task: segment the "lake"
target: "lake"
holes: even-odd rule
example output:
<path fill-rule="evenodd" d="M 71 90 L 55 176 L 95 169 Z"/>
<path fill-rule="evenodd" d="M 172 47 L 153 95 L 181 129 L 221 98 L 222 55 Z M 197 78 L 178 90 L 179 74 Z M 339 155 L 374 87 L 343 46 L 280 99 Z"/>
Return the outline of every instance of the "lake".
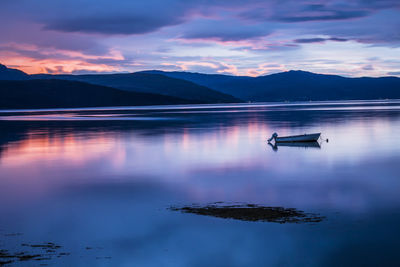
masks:
<path fill-rule="evenodd" d="M 36 266 L 43 264 L 54 266 L 355 266 L 399 266 L 400 232 L 400 101 L 348 101 L 344 102 L 278 103 L 227 105 L 196 105 L 182 106 L 0 111 L 0 245 L 0 262 L 21 266 Z M 262 207 L 280 207 L 284 210 L 297 211 L 299 220 L 272 221 L 203 213 L 211 207 L 241 206 L 251 208 L 253 204 Z M 321 132 L 323 140 L 319 146 L 269 146 L 266 141 L 275 132 L 286 135 Z M 315 216 L 320 220 L 302 220 L 303 216 Z M 182 207 L 197 207 L 199 212 Z"/>

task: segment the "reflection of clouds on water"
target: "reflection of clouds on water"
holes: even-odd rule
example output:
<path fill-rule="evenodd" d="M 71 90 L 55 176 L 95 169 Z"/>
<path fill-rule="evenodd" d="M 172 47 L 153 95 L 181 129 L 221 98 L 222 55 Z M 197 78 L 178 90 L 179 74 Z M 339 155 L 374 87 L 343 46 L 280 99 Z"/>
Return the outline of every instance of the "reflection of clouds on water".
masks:
<path fill-rule="evenodd" d="M 33 240 L 48 240 L 61 241 L 72 248 L 83 239 L 87 245 L 104 247 L 112 258 L 113 265 L 146 265 L 150 258 L 159 265 L 235 265 L 285 264 L 287 259 L 295 260 L 296 265 L 325 266 L 326 258 L 341 252 L 351 237 L 355 244 L 370 243 L 381 235 L 381 242 L 395 242 L 385 232 L 398 233 L 400 199 L 398 195 L 399 182 L 400 105 L 396 102 L 345 103 L 333 102 L 324 106 L 320 103 L 309 104 L 319 110 L 308 110 L 306 104 L 249 105 L 229 108 L 218 106 L 185 109 L 181 107 L 122 110 L 77 110 L 54 114 L 45 112 L 34 116 L 71 116 L 75 120 L 0 121 L 0 201 L 7 204 L 0 207 L 0 226 L 8 226 L 10 232 L 22 232 Z M 289 207 L 320 213 L 329 219 L 316 226 L 274 226 L 255 223 L 250 227 L 245 223 L 170 212 L 165 209 L 172 205 L 189 205 L 193 203 L 208 203 L 218 201 L 255 203 L 260 205 Z M 276 153 L 267 145 L 266 140 L 275 130 L 280 135 L 301 134 L 308 132 L 321 132 L 330 142 L 321 144 L 321 149 L 305 149 L 301 147 L 280 147 Z M 79 258 L 72 253 L 65 265 L 79 265 Z M 116 113 L 120 118 L 152 118 L 149 120 L 112 120 Z M 391 109 L 375 109 L 377 105 L 389 105 Z M 351 109 L 352 105 L 362 109 Z M 22 112 L 20 116 L 31 116 Z"/>
<path fill-rule="evenodd" d="M 388 155 L 393 149 L 393 145 L 400 143 L 393 135 L 400 128 L 395 117 L 383 117 L 377 113 L 372 113 L 372 117 L 364 118 L 357 113 L 355 117 L 344 120 L 336 117 L 336 113 L 323 115 L 330 119 L 318 121 L 318 113 L 299 117 L 282 114 L 281 120 L 270 121 L 267 113 L 257 111 L 240 116 L 235 114 L 227 117 L 214 117 L 210 115 L 205 122 L 201 116 L 192 122 L 184 122 L 167 127 L 170 123 L 156 120 L 156 125 L 113 124 L 109 127 L 103 124 L 52 124 L 39 125 L 29 124 L 24 128 L 27 132 L 20 141 L 7 143 L 0 159 L 3 174 L 16 180 L 20 179 L 48 186 L 48 182 L 43 182 L 44 178 L 52 175 L 52 181 L 76 181 L 88 176 L 120 175 L 125 176 L 133 174 L 152 175 L 163 181 L 185 183 L 188 188 L 199 179 L 206 181 L 210 177 L 217 177 L 225 182 L 218 188 L 212 185 L 218 181 L 213 181 L 205 187 L 192 187 L 193 195 L 204 195 L 210 198 L 210 192 L 217 190 L 230 197 L 237 197 L 226 192 L 225 187 L 230 188 L 236 186 L 236 191 L 246 188 L 248 180 L 252 179 L 252 186 L 275 192 L 282 190 L 270 185 L 268 181 L 281 181 L 292 180 L 297 176 L 302 178 L 301 183 L 305 184 L 309 181 L 311 189 L 315 181 L 314 177 L 319 175 L 320 187 L 324 187 L 324 181 L 329 180 L 341 181 L 341 177 L 354 176 L 354 168 L 359 168 L 356 173 L 359 177 L 364 169 L 373 166 L 380 169 L 379 161 L 375 155 Z M 309 131 L 304 126 L 292 127 L 292 121 L 310 117 L 315 119 L 319 127 L 314 126 L 310 129 L 321 129 L 324 135 L 330 137 L 331 142 L 322 144 L 321 150 L 309 150 L 293 147 L 280 147 L 277 154 L 267 147 L 265 140 L 273 129 L 282 135 Z M 294 189 L 281 195 L 281 201 L 286 200 L 300 192 L 307 192 L 305 188 L 301 190 Z M 243 196 L 256 197 L 259 201 L 269 196 L 247 192 Z M 312 198 L 300 196 L 298 202 L 312 204 Z M 237 184 L 230 184 L 229 179 L 236 175 L 235 181 L 242 181 Z M 204 178 L 198 178 L 198 173 L 206 174 Z M 323 198 L 330 196 L 326 188 Z M 326 203 L 320 199 L 315 203 Z M 99 114 L 99 116 L 108 116 L 111 114 Z M 380 143 L 375 148 L 370 145 Z M 395 175 L 395 170 L 387 175 Z M 265 176 L 269 177 L 267 181 L 263 180 Z"/>

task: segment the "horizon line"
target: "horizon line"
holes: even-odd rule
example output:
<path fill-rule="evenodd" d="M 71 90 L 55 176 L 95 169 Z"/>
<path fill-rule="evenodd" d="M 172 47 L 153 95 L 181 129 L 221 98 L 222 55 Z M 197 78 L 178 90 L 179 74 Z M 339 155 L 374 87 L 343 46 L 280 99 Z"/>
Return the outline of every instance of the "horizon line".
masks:
<path fill-rule="evenodd" d="M 391 77 L 396 78 L 400 78 L 400 73 L 397 75 L 391 74 L 383 76 L 350 76 L 337 74 L 327 73 L 323 73 L 315 72 L 299 69 L 292 69 L 284 71 L 268 73 L 269 74 L 263 74 L 256 76 L 244 75 L 240 75 L 221 73 L 206 73 L 193 71 L 177 70 L 148 69 L 141 70 L 132 72 L 99 72 L 93 71 L 95 72 L 81 73 L 72 72 L 60 73 L 46 73 L 42 72 L 29 74 L 20 69 L 13 66 L 10 67 L 0 62 L 0 66 L 3 65 L 8 69 L 12 69 L 20 71 L 30 76 L 35 75 L 73 75 L 77 76 L 82 75 L 105 75 L 126 74 L 130 74 L 148 72 L 156 71 L 159 72 L 172 73 L 176 72 L 181 73 L 186 73 L 206 75 L 217 75 L 221 76 L 242 77 L 255 78 L 268 76 L 276 74 L 292 72 L 301 72 L 314 74 L 318 75 L 337 76 L 347 78 L 389 78 Z"/>

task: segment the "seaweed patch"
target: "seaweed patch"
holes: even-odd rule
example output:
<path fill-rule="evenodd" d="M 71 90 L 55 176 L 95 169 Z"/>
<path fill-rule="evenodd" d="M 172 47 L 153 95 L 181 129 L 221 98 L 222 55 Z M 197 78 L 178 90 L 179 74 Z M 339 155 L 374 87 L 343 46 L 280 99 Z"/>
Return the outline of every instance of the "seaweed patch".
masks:
<path fill-rule="evenodd" d="M 20 247 L 27 247 L 20 251 L 12 252 L 6 249 L 0 249 L 0 266 L 11 264 L 18 261 L 22 262 L 25 261 L 37 261 L 50 260 L 54 257 L 65 256 L 70 254 L 65 252 L 58 253 L 57 250 L 62 247 L 51 242 L 47 243 L 39 244 L 32 244 L 22 243 Z"/>
<path fill-rule="evenodd" d="M 169 209 L 173 211 L 179 211 L 183 213 L 190 213 L 199 215 L 210 216 L 227 219 L 233 219 L 245 221 L 260 222 L 270 222 L 283 224 L 286 223 L 317 223 L 322 221 L 326 218 L 318 214 L 305 212 L 294 208 L 272 207 L 262 206 L 254 204 L 241 204 L 225 205 L 221 202 L 217 202 L 212 204 L 202 205 L 196 205 L 177 207 L 170 207 Z"/>
<path fill-rule="evenodd" d="M 25 242 L 18 245 L 12 246 L 12 249 L 7 249 L 3 247 L 0 247 L 0 266 L 19 265 L 23 262 L 30 264 L 34 266 L 41 266 L 54 265 L 54 262 L 49 262 L 52 260 L 60 260 L 65 257 L 71 255 L 71 252 L 66 252 L 64 247 L 55 243 L 51 242 L 37 243 L 29 243 Z M 85 246 L 85 251 L 90 251 L 91 256 L 98 260 L 109 260 L 113 258 L 107 255 L 97 256 L 100 250 L 105 249 L 102 247 L 97 247 Z M 23 234 L 10 234 L 8 235 L 3 235 L 8 238 L 15 237 Z"/>

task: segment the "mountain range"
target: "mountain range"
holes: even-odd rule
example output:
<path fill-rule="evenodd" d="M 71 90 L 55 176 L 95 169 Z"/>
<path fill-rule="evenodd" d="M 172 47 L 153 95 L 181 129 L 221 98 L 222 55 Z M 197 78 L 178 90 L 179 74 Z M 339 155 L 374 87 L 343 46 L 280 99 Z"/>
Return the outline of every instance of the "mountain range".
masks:
<path fill-rule="evenodd" d="M 8 68 L 4 65 L 0 64 L 0 80 L 25 80 L 30 78 L 30 76 L 22 71 L 15 69 Z"/>
<path fill-rule="evenodd" d="M 226 93 L 247 101 L 258 102 L 281 101 L 311 101 L 338 100 L 361 100 L 384 99 L 400 99 L 400 78 L 394 77 L 386 77 L 374 78 L 368 77 L 354 78 L 350 78 L 334 75 L 317 74 L 304 71 L 291 71 L 256 77 L 240 76 L 216 75 L 182 72 L 145 71 L 145 73 L 160 74 L 171 77 L 182 79 Z"/>
<path fill-rule="evenodd" d="M 0 108 L 35 108 L 58 107 L 78 107 L 176 104 L 211 103 L 265 102 L 280 101 L 308 101 L 343 100 L 400 99 L 400 78 L 394 77 L 386 77 L 374 78 L 368 77 L 350 78 L 334 75 L 317 74 L 303 71 L 291 71 L 257 77 L 194 73 L 186 72 L 167 72 L 156 70 L 145 71 L 133 73 L 108 74 L 72 75 L 57 75 L 43 74 L 29 75 L 17 69 L 12 69 L 0 64 L 0 89 Z"/>
<path fill-rule="evenodd" d="M 54 79 L 50 80 L 18 80 L 14 81 L 4 80 L 0 80 L 0 108 L 5 109 L 25 109 L 48 108 L 71 108 L 84 107 L 119 106 L 152 105 L 186 104 L 191 103 L 198 103 L 198 102 L 180 98 L 149 93 L 129 92 L 108 87 L 73 81 L 67 81 Z"/>
<path fill-rule="evenodd" d="M 50 75 L 46 74 L 32 75 L 31 78 L 36 79 L 49 79 L 70 80 L 84 82 L 97 85 L 107 86 L 126 91 L 158 94 L 170 96 L 187 99 L 192 102 L 205 103 L 219 103 L 240 102 L 240 100 L 232 96 L 183 79 L 179 79 L 160 74 L 142 73 L 128 73 L 126 74 L 103 74 L 81 75 Z"/>

